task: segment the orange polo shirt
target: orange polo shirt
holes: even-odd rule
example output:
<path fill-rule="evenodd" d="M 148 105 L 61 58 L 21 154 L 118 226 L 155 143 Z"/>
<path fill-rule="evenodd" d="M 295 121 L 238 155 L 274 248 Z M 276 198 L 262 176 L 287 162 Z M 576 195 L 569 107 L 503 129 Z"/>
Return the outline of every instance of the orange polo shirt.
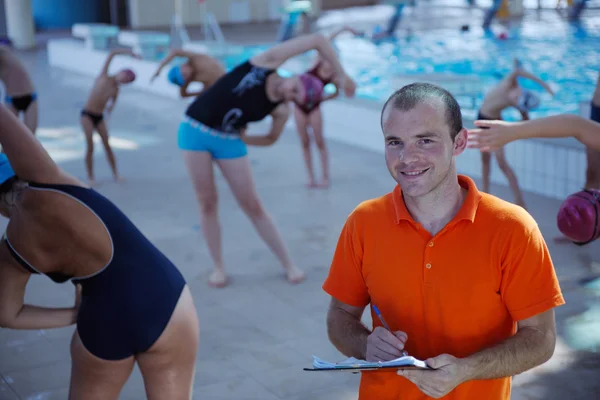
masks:
<path fill-rule="evenodd" d="M 462 358 L 498 343 L 516 332 L 517 321 L 529 318 L 564 303 L 549 251 L 535 220 L 523 209 L 493 196 L 478 191 L 472 179 L 459 175 L 459 184 L 469 190 L 460 212 L 434 237 L 412 218 L 405 206 L 399 185 L 387 195 L 361 203 L 350 215 L 342 230 L 329 273 L 323 287 L 326 292 L 343 303 L 358 307 L 375 304 L 392 330 L 403 330 L 408 336 L 405 348 L 410 355 L 422 360 L 445 353 Z M 363 372 L 359 392 L 359 400 L 417 400 L 429 398 L 412 383 L 392 370 L 383 372 Z M 443 398 L 449 400 L 509 400 L 511 378 L 465 382 Z M 382 325 L 370 306 L 374 327 Z"/>

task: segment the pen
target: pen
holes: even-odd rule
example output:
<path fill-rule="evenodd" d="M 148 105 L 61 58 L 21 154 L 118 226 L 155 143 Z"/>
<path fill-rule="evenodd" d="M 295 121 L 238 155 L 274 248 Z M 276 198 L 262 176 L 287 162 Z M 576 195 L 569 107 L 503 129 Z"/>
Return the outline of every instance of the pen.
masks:
<path fill-rule="evenodd" d="M 393 333 L 393 332 L 388 325 L 376 305 L 373 304 L 372 306 L 379 319 L 382 323 L 383 325 L 388 331 Z M 407 356 L 408 354 L 408 352 L 404 351 L 402 353 L 403 356 Z"/>
<path fill-rule="evenodd" d="M 379 319 L 382 323 L 383 325 L 388 331 L 393 332 L 387 324 L 379 310 L 376 305 L 372 305 L 373 308 Z"/>

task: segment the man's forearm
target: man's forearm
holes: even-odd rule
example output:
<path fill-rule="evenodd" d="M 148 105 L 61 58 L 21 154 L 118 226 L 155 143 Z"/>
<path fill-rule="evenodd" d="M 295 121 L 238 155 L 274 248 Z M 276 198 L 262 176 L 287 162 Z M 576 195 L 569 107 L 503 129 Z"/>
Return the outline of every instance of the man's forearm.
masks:
<path fill-rule="evenodd" d="M 353 357 L 364 360 L 366 357 L 367 339 L 371 332 L 361 321 L 350 314 L 340 310 L 337 310 L 329 313 L 327 322 L 328 336 L 332 344 L 343 354 L 348 357 Z"/>
<path fill-rule="evenodd" d="M 461 360 L 465 368 L 466 381 L 473 380 L 495 379 L 513 376 L 519 374 L 544 363 L 552 356 L 555 345 L 555 340 L 553 336 L 533 328 L 522 328 L 516 334 L 497 345 L 476 353 Z"/>
<path fill-rule="evenodd" d="M 28 305 L 24 305 L 22 309 L 11 320 L 4 324 L 6 328 L 15 329 L 47 329 L 64 327 L 69 326 L 75 323 L 77 318 L 77 310 L 74 308 L 47 308 Z"/>

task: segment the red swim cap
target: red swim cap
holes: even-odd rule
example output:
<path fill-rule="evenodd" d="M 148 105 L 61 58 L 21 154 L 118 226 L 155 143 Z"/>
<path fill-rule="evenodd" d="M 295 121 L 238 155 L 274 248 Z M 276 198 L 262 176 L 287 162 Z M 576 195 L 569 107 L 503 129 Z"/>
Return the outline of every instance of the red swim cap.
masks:
<path fill-rule="evenodd" d="M 118 72 L 124 77 L 124 81 L 128 83 L 134 81 L 136 77 L 136 75 L 133 70 L 127 68 L 122 70 Z"/>
<path fill-rule="evenodd" d="M 322 81 L 318 78 L 313 75 L 308 73 L 304 73 L 299 77 L 305 92 L 303 104 L 304 106 L 313 107 L 321 102 L 322 98 L 323 90 L 324 86 Z"/>
<path fill-rule="evenodd" d="M 568 196 L 562 204 L 557 215 L 557 225 L 561 233 L 577 244 L 583 245 L 595 240 L 600 236 L 600 226 L 599 222 L 600 212 L 600 191 L 596 190 L 584 190 Z"/>

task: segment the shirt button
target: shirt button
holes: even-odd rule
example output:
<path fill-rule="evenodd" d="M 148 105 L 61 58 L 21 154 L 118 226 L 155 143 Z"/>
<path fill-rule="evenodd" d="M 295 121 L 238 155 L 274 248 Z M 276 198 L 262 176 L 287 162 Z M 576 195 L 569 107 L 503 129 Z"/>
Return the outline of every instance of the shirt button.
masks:
<path fill-rule="evenodd" d="M 432 267 L 430 263 L 428 263 L 427 265 L 426 263 L 426 268 L 429 269 Z"/>
<path fill-rule="evenodd" d="M 429 247 L 433 247 L 434 245 L 433 241 L 432 243 L 431 241 L 429 244 Z"/>

